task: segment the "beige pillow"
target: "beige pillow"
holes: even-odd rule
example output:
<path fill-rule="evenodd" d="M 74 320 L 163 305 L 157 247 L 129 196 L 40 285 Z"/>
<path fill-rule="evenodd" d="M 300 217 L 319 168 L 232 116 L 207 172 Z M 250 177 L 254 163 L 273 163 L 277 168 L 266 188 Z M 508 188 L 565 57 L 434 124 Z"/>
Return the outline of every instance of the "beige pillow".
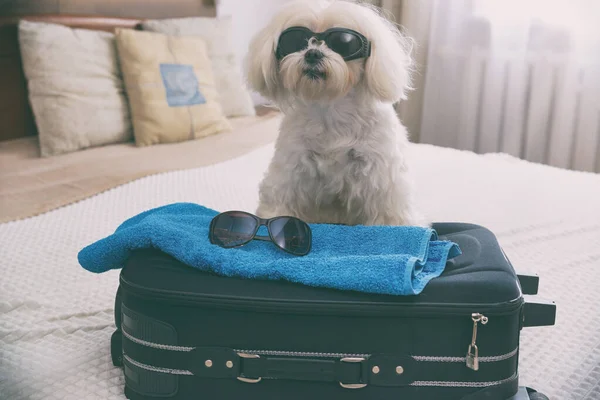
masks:
<path fill-rule="evenodd" d="M 241 65 L 237 58 L 232 40 L 232 17 L 211 18 L 207 17 L 185 17 L 156 20 L 147 20 L 142 23 L 142 29 L 174 36 L 195 36 L 203 38 L 207 45 L 208 54 L 211 60 L 214 77 L 219 94 L 219 100 L 227 117 L 248 116 L 255 116 L 255 110 L 252 98 L 243 81 Z"/>
<path fill-rule="evenodd" d="M 22 20 L 19 24 L 19 39 L 24 73 L 27 80 L 30 102 L 39 136 L 40 152 L 43 157 L 73 152 L 85 148 L 129 141 L 133 139 L 128 106 L 118 61 L 115 39 L 113 33 L 81 29 L 73 29 L 62 25 Z"/>
<path fill-rule="evenodd" d="M 232 129 L 225 115 L 218 100 L 218 95 L 205 43 L 202 39 L 194 37 L 172 37 L 158 33 L 141 31 L 130 29 L 117 29 L 115 33 L 120 62 L 130 106 L 136 144 L 142 146 L 164 143 L 170 143 L 196 139 Z"/>

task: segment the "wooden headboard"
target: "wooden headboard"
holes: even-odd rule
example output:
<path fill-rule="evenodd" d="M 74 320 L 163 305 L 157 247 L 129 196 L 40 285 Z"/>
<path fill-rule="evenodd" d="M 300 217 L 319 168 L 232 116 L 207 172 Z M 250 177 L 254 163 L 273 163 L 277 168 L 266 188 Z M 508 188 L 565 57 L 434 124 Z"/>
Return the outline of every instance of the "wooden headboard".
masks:
<path fill-rule="evenodd" d="M 94 15 L 50 14 L 32 14 L 17 16 L 0 17 L 0 141 L 18 138 L 37 134 L 34 118 L 28 99 L 27 85 L 22 68 L 18 37 L 18 23 L 20 19 L 61 24 L 69 27 L 108 31 L 114 31 L 116 27 L 137 28 L 144 18 L 150 18 L 147 10 L 138 12 L 144 17 L 139 18 L 133 17 L 129 18 Z M 214 16 L 216 12 L 213 3 L 209 1 L 202 2 L 198 0 L 199 7 L 203 7 L 199 13 L 193 13 L 197 15 Z M 186 16 L 187 12 L 164 14 L 159 18 L 166 18 Z M 162 5 L 171 4 L 171 0 L 162 0 Z M 156 0 L 149 2 L 157 4 Z M 130 14 L 136 15 L 130 9 Z"/>

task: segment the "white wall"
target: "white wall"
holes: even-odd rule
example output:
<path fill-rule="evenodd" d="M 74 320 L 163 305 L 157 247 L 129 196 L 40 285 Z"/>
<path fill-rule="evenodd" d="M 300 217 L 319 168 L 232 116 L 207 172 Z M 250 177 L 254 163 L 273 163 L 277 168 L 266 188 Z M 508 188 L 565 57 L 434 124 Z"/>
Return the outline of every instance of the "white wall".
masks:
<path fill-rule="evenodd" d="M 217 17 L 231 16 L 233 24 L 233 42 L 235 47 L 237 58 L 241 62 L 246 55 L 249 43 L 253 35 L 261 29 L 270 19 L 277 8 L 289 0 L 219 0 L 217 3 Z M 262 102 L 262 100 L 258 95 L 252 94 L 256 102 Z"/>

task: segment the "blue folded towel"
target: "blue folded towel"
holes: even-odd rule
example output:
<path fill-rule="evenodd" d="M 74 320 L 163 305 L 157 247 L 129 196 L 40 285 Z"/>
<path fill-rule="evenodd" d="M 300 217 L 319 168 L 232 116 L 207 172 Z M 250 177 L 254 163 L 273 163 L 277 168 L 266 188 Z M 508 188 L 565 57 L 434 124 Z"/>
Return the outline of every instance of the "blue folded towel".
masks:
<path fill-rule="evenodd" d="M 439 241 L 435 230 L 426 228 L 393 226 L 351 226 L 327 224 L 311 224 L 313 242 L 311 253 L 301 257 L 282 252 L 272 243 L 255 240 L 242 247 L 231 249 L 225 249 L 210 243 L 208 235 L 210 221 L 218 212 L 196 204 L 186 203 L 176 203 L 146 211 L 125 221 L 113 234 L 82 249 L 77 257 L 82 267 L 92 272 L 99 273 L 123 267 L 132 249 L 157 248 L 189 266 L 223 275 L 254 279 L 284 280 L 312 286 L 393 295 L 418 295 L 430 280 L 443 273 L 447 259 L 462 254 L 457 244 L 447 241 Z"/>

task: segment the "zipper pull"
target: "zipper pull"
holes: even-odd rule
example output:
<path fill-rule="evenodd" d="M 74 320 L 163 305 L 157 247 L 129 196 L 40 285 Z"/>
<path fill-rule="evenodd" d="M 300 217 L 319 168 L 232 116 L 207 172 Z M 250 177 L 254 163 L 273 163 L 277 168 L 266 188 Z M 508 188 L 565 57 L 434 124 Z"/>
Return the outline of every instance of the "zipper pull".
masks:
<path fill-rule="evenodd" d="M 479 368 L 479 363 L 478 348 L 476 344 L 477 332 L 478 325 L 479 321 L 483 325 L 487 324 L 488 318 L 482 314 L 476 313 L 472 313 L 472 319 L 474 324 L 473 326 L 472 341 L 468 348 L 466 359 L 466 363 L 467 367 L 473 370 L 477 371 Z"/>

